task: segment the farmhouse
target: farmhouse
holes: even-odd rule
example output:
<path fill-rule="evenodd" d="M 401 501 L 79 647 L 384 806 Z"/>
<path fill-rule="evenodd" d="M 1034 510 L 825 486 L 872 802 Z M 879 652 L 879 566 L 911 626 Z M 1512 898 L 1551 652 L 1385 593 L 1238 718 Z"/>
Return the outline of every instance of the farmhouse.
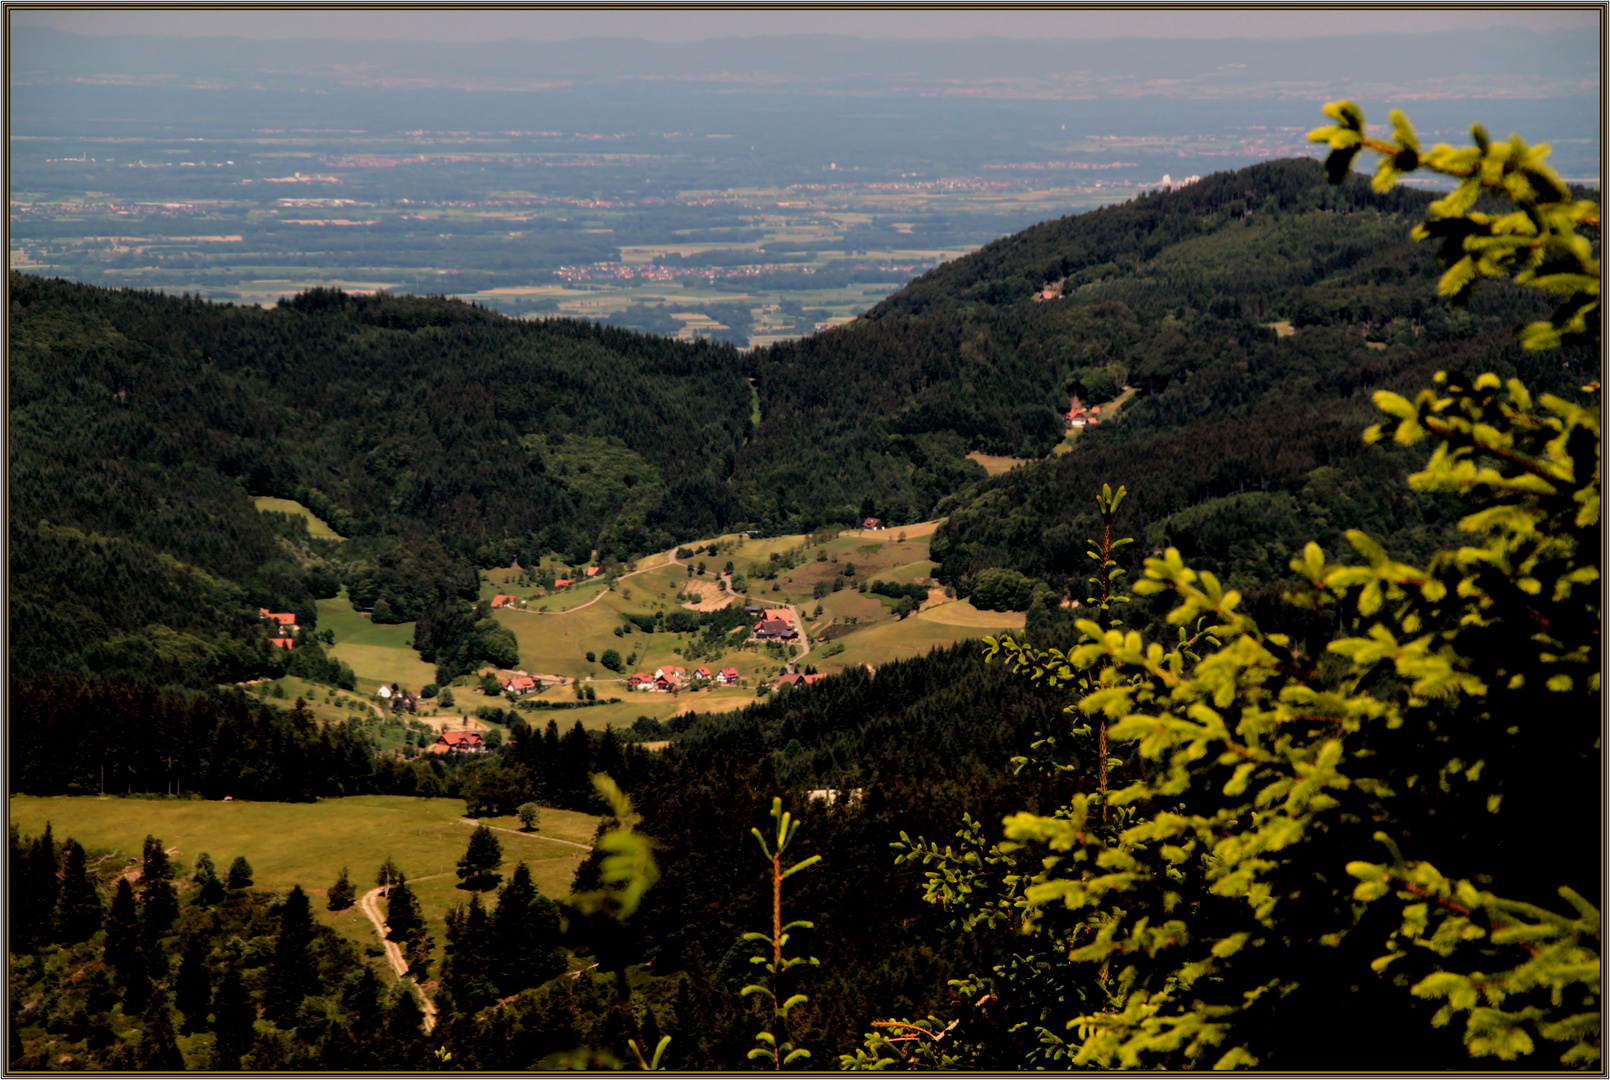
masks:
<path fill-rule="evenodd" d="M 868 517 L 863 521 L 862 526 L 863 530 L 875 531 L 883 528 L 883 524 L 882 519 L 875 517 Z"/>
<path fill-rule="evenodd" d="M 573 579 L 560 578 L 555 580 L 554 585 L 555 588 L 564 588 L 570 586 L 575 583 Z"/>
<path fill-rule="evenodd" d="M 627 684 L 629 690 L 648 690 L 654 688 L 654 677 L 641 672 L 628 677 Z"/>
<path fill-rule="evenodd" d="M 443 731 L 437 740 L 428 748 L 428 752 L 435 754 L 442 754 L 454 752 L 469 753 L 485 752 L 487 749 L 479 733 L 467 731 Z"/>
<path fill-rule="evenodd" d="M 655 689 L 659 691 L 669 691 L 680 687 L 686 678 L 686 670 L 679 666 L 666 666 L 656 670 L 653 684 Z"/>
<path fill-rule="evenodd" d="M 515 603 L 517 599 L 514 595 L 497 594 L 491 601 L 491 607 L 494 609 L 505 607 L 512 607 Z"/>
<path fill-rule="evenodd" d="M 767 614 L 755 625 L 754 636 L 759 641 L 770 641 L 793 640 L 798 637 L 798 632 L 792 624 L 784 617 Z"/>
<path fill-rule="evenodd" d="M 297 619 L 295 613 L 280 613 L 272 612 L 266 608 L 259 608 L 259 615 L 266 620 L 278 623 L 283 628 L 293 631 L 298 630 Z"/>
<path fill-rule="evenodd" d="M 814 674 L 790 674 L 782 676 L 777 683 L 778 688 L 810 685 L 826 677 L 824 673 Z"/>
<path fill-rule="evenodd" d="M 1066 415 L 1067 426 L 1071 428 L 1077 428 L 1100 423 L 1101 405 L 1093 406 L 1087 409 L 1082 403 L 1078 396 L 1074 395 L 1071 400 L 1070 409 Z"/>
<path fill-rule="evenodd" d="M 601 572 L 601 568 L 597 566 L 590 566 L 585 569 L 585 576 L 590 579 L 596 577 Z"/>
<path fill-rule="evenodd" d="M 710 681 L 713 677 L 712 673 L 707 667 L 699 667 L 693 674 L 693 678 L 696 680 Z"/>
<path fill-rule="evenodd" d="M 716 680 L 721 685 L 736 685 L 739 680 L 739 673 L 737 669 L 732 667 L 721 669 Z"/>
<path fill-rule="evenodd" d="M 504 685 L 505 691 L 512 697 L 530 693 L 540 692 L 542 688 L 540 681 L 531 676 L 513 676 Z"/>

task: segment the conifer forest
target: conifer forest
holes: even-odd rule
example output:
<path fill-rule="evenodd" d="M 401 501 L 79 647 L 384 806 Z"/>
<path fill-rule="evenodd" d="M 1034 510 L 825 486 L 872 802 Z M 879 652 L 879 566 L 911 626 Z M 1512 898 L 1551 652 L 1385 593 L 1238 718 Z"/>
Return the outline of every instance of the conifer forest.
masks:
<path fill-rule="evenodd" d="M 318 286 L 261 306 L 10 270 L 8 281 L 7 1071 L 843 1070 L 1248 1069 L 1275 1071 L 1602 1071 L 1603 644 L 1601 194 L 1553 171 L 1544 148 L 1476 126 L 1461 145 L 1423 145 L 1410 117 L 1337 101 L 1307 119 L 1318 156 L 1272 159 L 1027 226 L 925 271 L 842 325 L 744 349 L 569 317 L 522 318 L 450 297 Z M 927 545 L 897 570 L 826 564 L 813 603 L 844 594 L 906 632 L 936 603 L 965 602 L 981 630 L 872 664 L 827 662 L 863 630 L 849 618 L 813 629 L 777 590 L 855 529 L 857 540 Z M 565 680 L 534 645 L 549 610 L 502 611 L 522 589 L 559 602 L 571 574 L 637 606 L 601 618 L 602 670 Z M 784 674 L 726 709 L 692 694 L 653 716 L 628 717 L 642 642 L 676 642 L 678 659 L 640 677 L 725 683 L 723 655 L 766 657 Z M 405 655 L 416 683 L 366 675 L 365 647 Z M 643 576 L 685 570 L 689 592 L 656 606 Z M 771 550 L 750 567 L 720 564 L 739 539 Z M 283 820 L 285 836 L 253 835 L 225 821 Z M 281 876 L 285 847 L 320 875 Z M 333 838 L 389 814 L 396 830 Z M 758 641 L 772 615 L 792 643 Z"/>

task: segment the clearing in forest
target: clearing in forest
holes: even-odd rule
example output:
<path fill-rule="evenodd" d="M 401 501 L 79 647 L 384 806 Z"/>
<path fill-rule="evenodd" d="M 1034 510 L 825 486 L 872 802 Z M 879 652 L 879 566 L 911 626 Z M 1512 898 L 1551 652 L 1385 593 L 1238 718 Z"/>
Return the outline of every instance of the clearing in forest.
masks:
<path fill-rule="evenodd" d="M 459 888 L 455 869 L 473 830 L 462 822 L 465 804 L 461 799 L 370 795 L 296 803 L 95 797 L 40 798 L 14 795 L 9 802 L 10 821 L 27 835 L 39 835 L 48 820 L 59 843 L 72 836 L 92 855 L 119 852 L 107 865 L 138 859 L 147 834 L 180 851 L 172 858 L 177 877 L 187 877 L 196 855 L 207 850 L 221 872 L 239 855 L 252 864 L 254 888 L 284 892 L 299 883 L 308 894 L 316 916 L 362 947 L 378 943 L 370 923 L 355 906 L 337 914 L 326 910 L 325 897 L 344 866 L 359 894 L 373 887 L 376 871 L 388 856 L 408 877 L 440 951 L 448 908 L 468 901 L 470 893 Z M 550 897 L 565 897 L 586 851 L 572 844 L 590 845 L 599 819 L 590 815 L 544 807 L 536 836 L 497 834 L 503 846 L 505 876 L 522 860 L 529 864 L 536 887 Z M 518 826 L 518 821 L 498 819 L 487 823 Z M 571 842 L 552 843 L 539 836 Z"/>

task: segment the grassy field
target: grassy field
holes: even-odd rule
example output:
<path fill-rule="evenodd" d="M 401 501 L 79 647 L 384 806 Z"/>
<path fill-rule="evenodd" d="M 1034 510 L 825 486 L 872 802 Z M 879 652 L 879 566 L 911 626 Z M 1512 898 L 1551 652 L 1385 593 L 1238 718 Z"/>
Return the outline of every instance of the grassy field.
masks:
<path fill-rule="evenodd" d="M 1026 459 L 993 455 L 988 455 L 978 451 L 967 454 L 968 458 L 983 466 L 989 476 L 994 477 L 1031 462 L 1032 459 Z"/>
<path fill-rule="evenodd" d="M 984 628 L 995 630 L 1007 630 L 1022 629 L 1026 623 L 1025 613 L 1011 612 L 985 611 L 976 608 L 968 601 L 962 600 L 938 605 L 918 613 L 916 617 L 929 622 L 950 626 Z"/>
<path fill-rule="evenodd" d="M 834 671 L 864 663 L 875 668 L 892 661 L 921 655 L 936 647 L 949 645 L 961 640 L 980 637 L 989 632 L 1001 632 L 1023 626 L 1023 615 L 1011 613 L 979 613 L 1000 617 L 989 623 L 969 624 L 943 623 L 923 617 L 927 612 L 902 620 L 889 619 L 841 639 L 845 651 L 829 656 L 812 653 L 809 661 L 823 671 Z M 836 640 L 827 650 L 841 643 Z"/>
<path fill-rule="evenodd" d="M 425 685 L 435 681 L 435 666 L 422 661 L 411 646 L 414 624 L 375 625 L 366 614 L 355 612 L 344 592 L 337 598 L 317 601 L 320 630 L 331 630 L 337 643 L 328 651 L 336 658 L 350 665 L 358 679 L 360 691 L 369 694 L 382 682 L 399 684 L 416 692 Z"/>
<path fill-rule="evenodd" d="M 293 500 L 269 497 L 255 497 L 254 502 L 258 510 L 300 515 L 307 519 L 309 532 L 312 537 L 319 539 L 345 540 L 345 538 L 336 533 L 326 522 L 300 503 Z"/>
<path fill-rule="evenodd" d="M 320 721 L 343 721 L 351 717 L 370 718 L 375 716 L 374 710 L 370 707 L 367 696 L 309 682 L 301 678 L 287 675 L 271 682 L 254 684 L 248 687 L 248 692 L 260 696 L 274 704 L 290 708 L 298 698 L 303 699 L 316 719 Z"/>
<path fill-rule="evenodd" d="M 444 919 L 448 908 L 468 901 L 469 893 L 459 888 L 454 866 L 463 855 L 472 828 L 462 823 L 463 800 L 375 796 L 330 799 L 311 804 L 120 799 L 107 797 L 47 798 L 16 796 L 9 800 L 10 821 L 25 834 L 38 835 L 49 821 L 59 844 L 71 836 L 92 854 L 111 854 L 101 865 L 104 871 L 138 861 L 146 834 L 179 851 L 172 859 L 182 878 L 200 851 L 208 851 L 222 872 L 236 856 L 244 856 L 253 867 L 255 888 L 286 891 L 299 883 L 309 895 L 318 917 L 363 947 L 378 941 L 370 923 L 355 907 L 339 914 L 327 911 L 324 897 L 344 866 L 360 893 L 372 887 L 376 870 L 388 856 L 408 876 L 440 950 L 445 940 Z M 539 890 L 553 898 L 568 895 L 575 870 L 587 853 L 580 848 L 501 832 L 506 874 L 518 860 L 527 861 Z M 589 845 L 599 822 L 593 816 L 545 808 L 537 835 Z"/>

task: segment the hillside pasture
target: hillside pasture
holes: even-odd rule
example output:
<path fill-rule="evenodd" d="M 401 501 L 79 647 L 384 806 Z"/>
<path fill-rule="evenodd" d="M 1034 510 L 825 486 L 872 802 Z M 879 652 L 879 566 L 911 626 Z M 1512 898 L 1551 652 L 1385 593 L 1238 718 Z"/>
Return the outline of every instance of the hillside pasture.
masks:
<path fill-rule="evenodd" d="M 435 680 L 435 666 L 422 661 L 411 646 L 415 624 L 374 624 L 366 614 L 355 611 L 344 593 L 336 598 L 317 601 L 320 630 L 331 630 L 336 639 L 335 645 L 328 650 L 331 655 L 351 666 L 359 681 L 359 692 L 372 693 L 380 683 L 394 683 L 415 691 Z"/>
<path fill-rule="evenodd" d="M 304 699 L 315 720 L 327 722 L 341 722 L 349 718 L 370 719 L 376 715 L 367 696 L 314 683 L 298 677 L 288 675 L 272 681 L 246 685 L 248 693 L 259 696 L 273 704 L 289 709 L 298 698 Z"/>
<path fill-rule="evenodd" d="M 25 834 L 38 835 L 48 821 L 58 842 L 74 837 L 92 855 L 114 853 L 102 866 L 115 867 L 138 861 L 145 836 L 152 835 L 179 852 L 172 858 L 181 883 L 199 852 L 208 851 L 222 873 L 236 856 L 244 856 L 254 869 L 254 888 L 284 892 L 299 884 L 309 894 L 316 916 L 361 946 L 377 942 L 371 923 L 355 908 L 332 914 L 324 906 L 328 891 L 344 866 L 359 893 L 372 889 L 377 868 L 389 856 L 409 878 L 434 936 L 438 958 L 445 939 L 445 913 L 455 904 L 468 902 L 469 893 L 457 888 L 456 863 L 463 855 L 472 829 L 463 822 L 463 800 L 361 795 L 306 804 L 126 799 L 107 797 L 40 798 L 14 795 L 9 802 L 10 820 Z M 586 851 L 569 845 L 501 833 L 507 874 L 518 860 L 527 861 L 538 889 L 550 897 L 565 897 Z M 590 845 L 599 818 L 544 807 L 539 835 Z"/>
<path fill-rule="evenodd" d="M 976 608 L 966 599 L 937 605 L 920 611 L 916 617 L 921 620 L 956 627 L 983 628 L 994 630 L 1022 630 L 1026 624 L 1026 614 L 1018 612 L 985 611 Z"/>
<path fill-rule="evenodd" d="M 889 619 L 840 639 L 829 646 L 816 646 L 806 661 L 823 671 L 835 671 L 862 664 L 878 667 L 891 661 L 925 654 L 935 647 L 1022 627 L 1023 616 L 1015 613 L 985 613 L 992 619 L 975 624 L 944 623 L 925 618 L 925 612 L 903 620 Z M 844 650 L 831 656 L 825 655 L 825 650 L 844 645 Z"/>
<path fill-rule="evenodd" d="M 302 504 L 293 500 L 269 497 L 256 497 L 253 501 L 259 511 L 275 512 L 302 516 L 307 520 L 309 533 L 313 538 L 341 541 L 345 539 L 334 531 L 327 523 Z"/>

